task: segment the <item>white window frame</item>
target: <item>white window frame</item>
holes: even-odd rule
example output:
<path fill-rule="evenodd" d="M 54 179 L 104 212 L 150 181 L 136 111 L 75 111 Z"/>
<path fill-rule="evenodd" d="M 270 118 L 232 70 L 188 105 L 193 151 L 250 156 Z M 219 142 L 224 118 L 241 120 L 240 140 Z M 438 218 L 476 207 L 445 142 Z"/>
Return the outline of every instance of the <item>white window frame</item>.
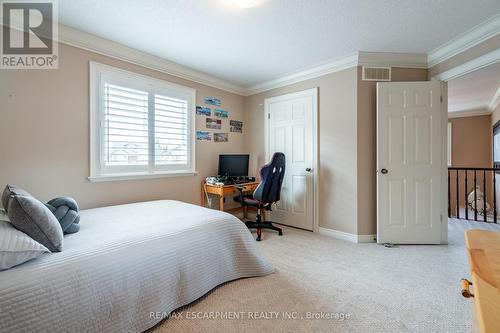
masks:
<path fill-rule="evenodd" d="M 88 178 L 91 182 L 155 178 L 196 175 L 195 162 L 195 89 L 161 80 L 91 61 L 89 65 L 90 115 L 90 174 Z M 113 84 L 119 84 L 131 88 L 146 91 L 151 94 L 165 95 L 164 90 L 169 90 L 169 97 L 176 93 L 184 99 L 188 100 L 188 166 L 180 168 L 173 166 L 157 166 L 153 168 L 149 167 L 147 171 L 139 170 L 133 166 L 116 167 L 104 167 L 102 157 L 102 139 L 104 107 L 102 95 L 104 91 L 104 79 L 112 80 Z M 154 107 L 154 98 L 149 98 L 149 108 Z M 149 121 L 149 129 L 154 128 L 154 123 Z"/>

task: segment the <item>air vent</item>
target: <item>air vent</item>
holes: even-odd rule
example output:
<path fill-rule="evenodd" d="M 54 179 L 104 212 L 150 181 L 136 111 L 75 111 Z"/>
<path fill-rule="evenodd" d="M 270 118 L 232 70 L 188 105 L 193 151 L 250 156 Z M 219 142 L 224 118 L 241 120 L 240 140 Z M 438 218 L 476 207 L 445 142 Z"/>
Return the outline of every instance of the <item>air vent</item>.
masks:
<path fill-rule="evenodd" d="M 391 67 L 379 67 L 363 66 L 362 69 L 362 80 L 369 81 L 391 81 Z"/>

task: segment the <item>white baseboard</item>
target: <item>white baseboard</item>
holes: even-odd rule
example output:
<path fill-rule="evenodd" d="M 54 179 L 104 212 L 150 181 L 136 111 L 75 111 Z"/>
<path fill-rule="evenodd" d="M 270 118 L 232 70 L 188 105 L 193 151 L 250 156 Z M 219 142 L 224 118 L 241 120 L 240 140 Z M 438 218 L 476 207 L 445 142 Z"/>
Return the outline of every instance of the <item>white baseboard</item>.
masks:
<path fill-rule="evenodd" d="M 319 227 L 319 233 L 326 236 L 332 237 L 338 239 L 349 241 L 355 243 L 370 243 L 375 242 L 376 235 L 361 235 L 353 234 L 332 229 L 327 228 Z"/>

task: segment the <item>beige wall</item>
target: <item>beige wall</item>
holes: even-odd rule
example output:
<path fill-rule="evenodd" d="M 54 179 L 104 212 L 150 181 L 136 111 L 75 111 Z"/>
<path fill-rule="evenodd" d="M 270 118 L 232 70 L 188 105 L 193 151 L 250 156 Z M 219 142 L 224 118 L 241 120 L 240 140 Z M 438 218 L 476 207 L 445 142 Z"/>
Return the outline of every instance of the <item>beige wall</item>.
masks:
<path fill-rule="evenodd" d="M 455 118 L 450 118 L 449 121 L 452 125 L 452 166 L 457 167 L 469 167 L 488 168 L 492 167 L 492 139 L 491 118 L 489 114 L 482 116 L 465 117 Z"/>
<path fill-rule="evenodd" d="M 478 116 L 453 118 L 448 120 L 452 125 L 452 167 L 488 168 L 492 167 L 492 140 L 491 115 Z M 474 172 L 470 171 L 467 172 L 468 183 L 465 189 L 465 176 L 464 171 L 460 171 L 458 179 L 459 197 L 459 203 L 461 207 L 465 207 L 465 194 L 471 192 L 473 187 Z M 452 171 L 450 175 L 450 203 L 452 208 L 452 212 L 455 212 L 456 200 L 456 171 Z M 492 203 L 493 194 L 492 187 L 492 179 L 490 173 L 486 173 L 486 186 L 487 202 Z M 476 172 L 476 181 L 484 193 L 483 182 L 483 172 Z"/>
<path fill-rule="evenodd" d="M 357 152 L 358 200 L 358 234 L 365 235 L 376 233 L 376 129 L 376 81 L 362 81 L 362 74 L 361 67 L 358 67 L 358 86 L 357 103 L 358 107 L 357 128 L 358 133 L 357 138 Z M 427 69 L 392 68 L 392 81 L 427 81 Z"/>
<path fill-rule="evenodd" d="M 199 204 L 201 179 L 216 172 L 218 154 L 223 152 L 240 153 L 244 151 L 244 134 L 230 133 L 229 143 L 196 143 L 197 176 L 143 180 L 91 183 L 86 179 L 89 175 L 89 96 L 88 67 L 89 61 L 95 61 L 191 87 L 196 89 L 197 102 L 201 103 L 203 96 L 214 96 L 223 100 L 223 108 L 231 111 L 231 119 L 243 120 L 243 97 L 155 71 L 147 69 L 63 44 L 59 46 L 59 70 L 0 70 L 0 186 L 10 183 L 18 184 L 41 199 L 47 200 L 55 196 L 66 195 L 76 198 L 82 208 L 93 207 L 164 198 L 171 198 Z M 197 117 L 198 128 L 204 128 L 203 118 Z"/>
<path fill-rule="evenodd" d="M 264 134 L 264 99 L 271 97 L 318 87 L 319 95 L 319 195 L 319 226 L 357 234 L 357 176 L 356 172 L 357 144 L 357 68 L 351 68 L 345 70 L 251 96 L 245 99 L 245 122 L 248 133 L 245 148 L 252 155 L 251 168 L 255 173 L 257 168 L 264 163 L 265 157 Z"/>

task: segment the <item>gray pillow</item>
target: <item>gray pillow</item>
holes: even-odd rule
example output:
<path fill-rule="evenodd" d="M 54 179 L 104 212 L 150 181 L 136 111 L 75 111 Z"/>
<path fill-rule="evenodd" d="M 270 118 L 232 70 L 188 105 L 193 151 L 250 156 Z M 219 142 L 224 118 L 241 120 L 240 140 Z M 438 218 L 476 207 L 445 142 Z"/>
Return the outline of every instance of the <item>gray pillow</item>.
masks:
<path fill-rule="evenodd" d="M 46 247 L 53 252 L 58 252 L 62 251 L 63 241 L 63 232 L 57 219 L 49 209 L 42 203 L 36 199 L 30 196 L 15 195 L 10 197 L 7 213 L 10 219 L 12 225 Z"/>
<path fill-rule="evenodd" d="M 2 195 L 1 200 L 2 205 L 5 211 L 8 211 L 8 204 L 11 196 L 15 195 L 19 195 L 32 197 L 32 195 L 18 186 L 8 184 L 5 188 Z"/>

